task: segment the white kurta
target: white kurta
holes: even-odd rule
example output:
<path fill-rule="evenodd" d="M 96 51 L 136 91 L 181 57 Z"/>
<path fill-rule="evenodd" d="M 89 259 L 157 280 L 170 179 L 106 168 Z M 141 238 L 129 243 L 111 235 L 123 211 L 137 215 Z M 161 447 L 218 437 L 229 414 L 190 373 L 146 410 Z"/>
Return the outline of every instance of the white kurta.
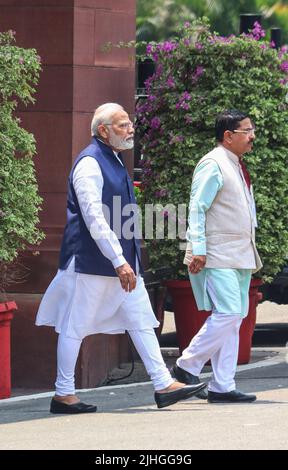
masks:
<path fill-rule="evenodd" d="M 43 297 L 37 314 L 36 325 L 46 325 L 55 327 L 56 332 L 60 333 L 65 317 L 69 314 L 66 333 L 69 337 L 81 339 L 88 335 L 98 333 L 106 333 L 110 334 L 123 333 L 127 330 L 137 330 L 157 327 L 159 323 L 155 317 L 142 277 L 138 274 L 136 288 L 130 293 L 123 290 L 118 277 L 111 277 L 78 273 L 74 269 L 74 257 L 66 270 L 59 270 L 49 286 Z M 103 179 L 100 167 L 96 160 L 91 157 L 84 157 L 76 166 L 73 176 L 73 184 L 85 223 L 103 255 L 109 259 L 115 268 L 126 262 L 121 246 L 116 236 L 107 223 L 102 210 L 102 197 Z"/>

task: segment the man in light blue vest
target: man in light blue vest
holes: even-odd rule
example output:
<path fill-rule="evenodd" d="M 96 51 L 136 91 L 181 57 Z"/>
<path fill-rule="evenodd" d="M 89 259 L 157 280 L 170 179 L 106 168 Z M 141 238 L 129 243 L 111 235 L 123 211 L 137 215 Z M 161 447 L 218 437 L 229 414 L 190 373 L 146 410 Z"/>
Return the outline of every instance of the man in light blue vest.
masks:
<path fill-rule="evenodd" d="M 115 334 L 128 332 L 154 384 L 156 405 L 161 408 L 190 397 L 205 388 L 205 384 L 187 385 L 173 380 L 163 360 L 158 342 L 154 330 L 159 324 L 154 315 L 141 273 L 140 246 L 135 217 L 136 203 L 132 184 L 119 152 L 133 147 L 134 129 L 128 115 L 120 105 L 113 103 L 107 103 L 96 109 L 91 126 L 92 142 L 77 157 L 70 174 L 68 185 L 67 220 L 61 249 L 59 270 L 43 297 L 37 316 L 36 324 L 54 326 L 58 335 L 56 393 L 51 402 L 50 413 L 68 414 L 96 412 L 97 406 L 82 403 L 75 394 L 74 377 L 76 362 L 83 337 L 97 333 Z"/>
<path fill-rule="evenodd" d="M 188 244 L 184 263 L 188 265 L 190 281 L 199 310 L 212 310 L 212 314 L 184 351 L 173 369 L 174 375 L 177 379 L 190 384 L 200 382 L 198 377 L 206 362 L 211 359 L 213 376 L 208 386 L 208 401 L 214 403 L 253 402 L 257 397 L 236 390 L 234 378 L 237 364 L 239 339 L 239 330 L 242 320 L 248 313 L 248 295 L 251 273 L 259 270 L 262 266 L 255 244 L 256 213 L 252 190 L 250 183 L 243 173 L 244 166 L 242 160 L 243 154 L 252 150 L 255 134 L 255 129 L 247 115 L 235 110 L 229 110 L 220 114 L 216 120 L 216 136 L 218 146 L 202 158 L 197 165 L 193 176 L 189 212 L 189 227 L 187 233 Z"/>

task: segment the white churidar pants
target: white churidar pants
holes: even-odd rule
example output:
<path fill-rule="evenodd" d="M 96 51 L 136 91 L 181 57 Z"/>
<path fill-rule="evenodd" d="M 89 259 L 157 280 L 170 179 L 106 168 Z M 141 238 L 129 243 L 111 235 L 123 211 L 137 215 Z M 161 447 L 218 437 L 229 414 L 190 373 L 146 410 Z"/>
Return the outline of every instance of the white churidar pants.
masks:
<path fill-rule="evenodd" d="M 211 358 L 213 373 L 212 378 L 208 385 L 208 390 L 220 393 L 228 392 L 235 389 L 235 383 L 234 378 L 237 364 L 239 340 L 239 330 L 242 320 L 241 315 L 230 315 L 213 312 L 198 333 L 194 337 L 187 348 L 183 351 L 182 355 L 177 361 L 177 365 L 192 374 L 198 376 L 207 361 Z"/>
<path fill-rule="evenodd" d="M 144 330 L 134 330 L 128 331 L 136 349 L 143 362 L 148 374 L 149 374 L 155 390 L 160 390 L 165 388 L 174 382 L 163 360 L 157 338 L 153 329 L 148 329 Z M 75 394 L 75 367 L 82 340 L 66 336 L 64 333 L 60 333 L 58 338 L 57 357 L 57 376 L 55 385 L 56 389 L 56 395 L 61 396 L 71 395 Z"/>
<path fill-rule="evenodd" d="M 211 315 L 183 352 L 181 357 L 177 361 L 177 365 L 183 369 L 198 377 L 206 362 L 211 359 L 213 375 L 208 385 L 208 390 L 220 393 L 232 391 L 236 388 L 234 379 L 236 371 L 239 345 L 239 330 L 243 319 L 240 314 L 234 314 L 232 315 L 220 313 L 214 307 Z M 214 294 L 208 284 L 207 287 L 208 293 L 213 303 Z"/>

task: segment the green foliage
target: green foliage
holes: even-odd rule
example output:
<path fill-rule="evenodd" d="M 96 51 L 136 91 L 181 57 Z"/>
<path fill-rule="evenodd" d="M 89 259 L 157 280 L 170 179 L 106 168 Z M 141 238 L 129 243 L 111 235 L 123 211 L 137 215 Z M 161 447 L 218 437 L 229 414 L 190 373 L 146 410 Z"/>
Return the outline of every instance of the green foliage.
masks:
<path fill-rule="evenodd" d="M 33 93 L 39 77 L 40 67 L 39 57 L 34 49 L 24 49 L 14 45 L 14 33 L 10 31 L 6 33 L 0 33 L 0 157 L 1 161 L 0 170 L 0 269 L 2 273 L 17 256 L 19 250 L 23 250 L 29 244 L 36 244 L 44 237 L 37 227 L 41 199 L 38 194 L 34 165 L 32 158 L 36 151 L 34 136 L 20 126 L 20 119 L 15 117 L 14 113 L 19 100 L 25 103 L 34 102 Z M 3 279 L 0 274 L 0 288 L 2 287 Z"/>
<path fill-rule="evenodd" d="M 135 198 L 137 202 L 138 205 L 141 206 L 141 202 L 142 192 L 141 188 L 138 187 L 140 186 L 134 186 L 134 190 Z"/>
<path fill-rule="evenodd" d="M 287 45 L 288 41 L 288 0 L 256 0 L 256 4 L 258 8 L 263 15 L 264 21 L 263 23 L 266 28 L 271 27 L 280 27 L 282 30 L 282 43 Z"/>
<path fill-rule="evenodd" d="M 267 30 L 271 27 L 278 27 L 282 28 L 283 45 L 288 42 L 288 4 L 287 0 L 192 0 L 137 0 L 137 41 L 145 40 L 148 41 L 154 40 L 161 41 L 165 39 L 170 38 L 181 23 L 204 16 L 208 17 L 213 31 L 217 31 L 222 35 L 239 34 L 239 15 L 243 13 L 259 13 L 263 15 L 263 25 Z"/>
<path fill-rule="evenodd" d="M 158 202 L 164 206 L 169 203 L 176 205 L 189 202 L 191 177 L 195 166 L 199 159 L 216 145 L 214 137 L 214 125 L 216 114 L 228 108 L 236 108 L 249 113 L 257 128 L 255 145 L 252 153 L 244 156 L 252 178 L 258 214 L 257 245 L 264 264 L 261 274 L 266 281 L 270 279 L 281 269 L 288 252 L 287 214 L 288 194 L 288 87 L 288 60 L 286 49 L 278 52 L 258 37 L 264 34 L 256 28 L 253 34 L 226 38 L 210 33 L 208 24 L 205 20 L 195 22 L 183 29 L 179 38 L 172 41 L 147 46 L 148 53 L 156 62 L 156 73 L 146 83 L 148 98 L 137 107 L 138 131 L 141 136 L 144 157 L 141 205 Z M 183 261 L 183 251 L 179 250 L 179 240 L 168 239 L 167 234 L 164 241 L 146 240 L 153 269 L 164 265 L 172 267 L 175 278 L 185 277 L 187 273 Z"/>
<path fill-rule="evenodd" d="M 179 24 L 189 20 L 190 21 L 195 18 L 195 13 L 186 6 L 184 1 L 172 0 L 137 0 L 137 16 L 136 20 L 137 32 L 137 42 L 152 40 L 161 40 L 174 34 L 177 29 Z"/>

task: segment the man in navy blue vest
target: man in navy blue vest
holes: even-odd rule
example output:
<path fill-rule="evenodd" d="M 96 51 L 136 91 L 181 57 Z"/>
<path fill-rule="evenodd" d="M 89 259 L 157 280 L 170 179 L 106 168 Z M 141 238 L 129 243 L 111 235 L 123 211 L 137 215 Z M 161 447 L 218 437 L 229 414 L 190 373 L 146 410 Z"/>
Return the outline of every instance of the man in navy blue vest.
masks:
<path fill-rule="evenodd" d="M 75 394 L 74 379 L 75 365 L 83 338 L 88 335 L 98 333 L 115 334 L 128 332 L 153 382 L 157 406 L 161 408 L 190 397 L 205 388 L 205 384 L 187 385 L 173 380 L 163 360 L 154 330 L 159 324 L 154 315 L 141 273 L 140 247 L 136 216 L 137 208 L 132 184 L 119 152 L 133 147 L 134 129 L 128 115 L 120 105 L 113 103 L 106 103 L 96 109 L 91 126 L 92 142 L 76 158 L 69 177 L 68 188 L 67 219 L 61 250 L 59 270 L 43 297 L 37 316 L 36 324 L 54 326 L 58 334 L 56 393 L 51 402 L 50 412 L 55 413 L 79 413 L 96 412 L 96 406 L 82 403 Z"/>

